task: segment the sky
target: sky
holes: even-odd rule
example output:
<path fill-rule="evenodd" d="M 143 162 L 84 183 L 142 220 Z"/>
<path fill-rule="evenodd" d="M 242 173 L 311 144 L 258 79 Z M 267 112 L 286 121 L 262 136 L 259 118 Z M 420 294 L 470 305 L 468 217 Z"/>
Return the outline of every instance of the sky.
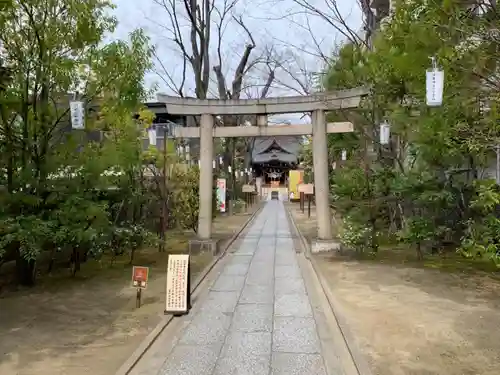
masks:
<path fill-rule="evenodd" d="M 329 55 L 344 39 L 331 25 L 318 17 L 304 14 L 304 8 L 298 5 L 295 0 L 238 0 L 236 5 L 232 10 L 231 15 L 237 18 L 241 17 L 252 35 L 256 45 L 251 57 L 252 61 L 264 55 L 267 51 L 272 50 L 272 56 L 283 64 L 283 68 L 276 71 L 276 80 L 268 96 L 294 95 L 303 94 L 303 90 L 297 82 L 310 84 L 313 76 L 318 78 L 324 64 L 321 58 L 317 57 L 314 39 L 323 53 Z M 146 76 L 147 86 L 155 87 L 158 92 L 175 94 L 164 81 L 166 76 L 162 71 L 161 64 L 177 83 L 182 76 L 182 59 L 167 29 L 170 25 L 168 14 L 157 2 L 176 2 L 182 10 L 183 0 L 114 0 L 116 7 L 113 13 L 118 19 L 118 27 L 110 39 L 126 39 L 129 32 L 137 28 L 143 28 L 149 36 L 156 49 L 155 69 Z M 224 30 L 222 41 L 223 60 L 222 66 L 229 86 L 245 45 L 250 40 L 243 28 L 229 18 Z M 362 23 L 360 10 L 356 0 L 337 0 L 339 11 L 351 29 L 359 31 Z M 257 64 L 246 78 L 247 88 L 242 96 L 251 97 L 257 96 L 268 75 L 268 70 L 265 64 Z M 308 0 L 306 1 L 328 15 L 332 15 L 331 6 L 336 0 Z M 218 62 L 217 49 L 217 37 L 215 25 L 212 30 L 213 37 L 210 56 L 214 66 Z M 229 3 L 235 0 L 212 0 L 220 11 L 225 3 Z M 193 79 L 188 79 L 187 86 L 188 90 L 187 95 L 193 95 Z M 209 89 L 211 96 L 216 97 L 215 80 Z M 183 31 L 188 36 L 188 28 L 184 27 Z M 186 21 L 181 20 L 182 25 L 186 26 Z"/>

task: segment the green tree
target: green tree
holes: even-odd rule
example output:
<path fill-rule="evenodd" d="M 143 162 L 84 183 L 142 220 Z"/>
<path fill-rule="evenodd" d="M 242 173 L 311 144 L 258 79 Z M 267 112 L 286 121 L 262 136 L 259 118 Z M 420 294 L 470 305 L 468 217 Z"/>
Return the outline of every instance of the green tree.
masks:
<path fill-rule="evenodd" d="M 498 14 L 491 9 L 481 15 L 472 14 L 458 1 L 434 2 L 407 2 L 399 1 L 394 13 L 375 37 L 373 51 L 349 44 L 342 47 L 327 70 L 324 85 L 328 90 L 366 85 L 372 86 L 372 93 L 362 104 L 359 110 L 335 114 L 355 122 L 356 131 L 349 146 L 344 139 L 330 138 L 332 150 L 347 147 L 350 151 L 350 161 L 335 172 L 332 185 L 334 205 L 341 214 L 355 221 L 359 230 L 370 226 L 371 247 L 375 251 L 377 235 L 392 236 L 415 246 L 420 259 L 427 249 L 436 250 L 450 243 L 458 247 L 463 236 L 470 232 L 471 220 L 483 229 L 485 220 L 494 227 L 494 221 L 485 218 L 484 211 L 478 217 L 473 198 L 484 184 L 473 182 L 481 179 L 483 170 L 492 164 L 492 145 L 497 144 L 500 137 L 498 110 L 498 40 L 490 36 L 498 23 Z M 428 108 L 425 103 L 425 71 L 430 65 L 429 56 L 436 56 L 439 65 L 445 72 L 444 104 L 440 107 Z M 391 143 L 387 146 L 378 143 L 378 126 L 384 118 L 391 124 Z M 491 218 L 495 209 L 490 207 L 487 216 Z M 491 254 L 494 249 L 490 247 L 483 250 Z"/>
<path fill-rule="evenodd" d="M 8 67 L 11 78 L 5 86 L 0 97 L 0 131 L 2 146 L 2 163 L 6 170 L 7 193 L 2 193 L 3 208 L 0 229 L 8 236 L 3 236 L 1 248 L 10 254 L 3 256 L 16 259 L 20 283 L 33 284 L 38 256 L 44 250 L 58 251 L 70 245 L 76 272 L 79 266 L 81 248 L 86 254 L 91 246 L 113 222 L 110 216 L 112 205 L 99 197 L 112 186 L 123 187 L 125 178 L 134 183 L 124 191 L 127 203 L 136 192 L 141 172 L 140 125 L 132 116 L 147 95 L 143 82 L 144 73 L 150 68 L 151 49 L 143 32 L 139 30 L 132 33 L 129 42 L 119 41 L 103 45 L 104 36 L 115 29 L 116 20 L 108 15 L 113 3 L 103 0 L 68 0 L 60 1 L 21 0 L 14 2 L 0 13 L 0 43 L 3 47 L 4 65 Z M 86 108 L 85 131 L 67 131 L 70 124 L 68 102 L 73 96 L 84 101 Z M 119 170 L 114 181 L 110 181 L 109 168 Z M 101 134 L 98 142 L 90 141 L 91 134 Z"/>

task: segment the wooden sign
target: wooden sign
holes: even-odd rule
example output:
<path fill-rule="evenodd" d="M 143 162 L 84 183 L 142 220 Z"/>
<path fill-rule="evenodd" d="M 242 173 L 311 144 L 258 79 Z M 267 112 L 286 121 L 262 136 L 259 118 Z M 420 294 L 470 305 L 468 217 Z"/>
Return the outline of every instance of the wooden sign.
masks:
<path fill-rule="evenodd" d="M 314 194 L 314 184 L 300 184 L 298 187 L 298 191 L 307 195 L 310 194 Z"/>
<path fill-rule="evenodd" d="M 149 269 L 148 267 L 138 266 L 134 266 L 132 272 L 132 286 L 137 288 L 146 289 L 148 281 Z"/>
<path fill-rule="evenodd" d="M 256 185 L 243 185 L 242 188 L 242 192 L 245 193 L 252 193 L 256 191 L 255 186 Z"/>
<path fill-rule="evenodd" d="M 190 308 L 190 284 L 189 280 L 190 276 L 189 255 L 185 254 L 170 254 L 168 258 L 166 293 L 166 302 L 165 313 L 171 313 L 175 315 L 180 315 L 188 313 Z"/>

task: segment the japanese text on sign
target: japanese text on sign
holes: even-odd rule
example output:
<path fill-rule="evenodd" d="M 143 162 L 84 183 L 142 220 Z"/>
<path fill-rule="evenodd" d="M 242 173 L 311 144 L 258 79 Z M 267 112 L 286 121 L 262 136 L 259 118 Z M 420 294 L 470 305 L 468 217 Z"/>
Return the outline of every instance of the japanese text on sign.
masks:
<path fill-rule="evenodd" d="M 166 300 L 166 312 L 182 312 L 187 311 L 188 307 L 187 305 L 188 293 L 188 277 L 189 255 L 185 254 L 174 254 L 169 255 L 167 273 Z"/>

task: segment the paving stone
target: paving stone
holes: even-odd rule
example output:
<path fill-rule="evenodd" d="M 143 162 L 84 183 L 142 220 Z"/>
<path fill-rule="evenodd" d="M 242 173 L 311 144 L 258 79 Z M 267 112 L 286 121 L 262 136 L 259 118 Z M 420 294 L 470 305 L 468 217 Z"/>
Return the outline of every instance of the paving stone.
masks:
<path fill-rule="evenodd" d="M 294 278 L 301 278 L 301 274 L 300 270 L 298 266 L 282 266 L 276 265 L 275 268 L 275 278 L 289 278 L 287 279 Z"/>
<path fill-rule="evenodd" d="M 173 351 L 171 355 L 164 364 L 159 372 L 159 375 L 211 375 L 215 367 L 220 349 L 220 347 L 214 346 L 192 346 L 178 345 Z"/>
<path fill-rule="evenodd" d="M 274 312 L 275 316 L 282 316 L 305 317 L 312 317 L 313 315 L 311 306 L 309 301 L 309 297 L 305 294 L 282 294 L 275 298 Z"/>
<path fill-rule="evenodd" d="M 224 342 L 227 333 L 231 324 L 231 319 L 233 314 L 223 313 L 215 314 L 217 313 L 204 313 L 196 315 L 183 333 L 179 342 L 182 345 L 202 345 L 206 346 L 211 345 L 219 345 L 220 348 Z"/>
<path fill-rule="evenodd" d="M 272 290 L 274 286 L 274 280 L 273 273 L 269 272 L 263 272 L 263 270 L 261 270 L 254 268 L 256 269 L 249 270 L 245 283 L 247 285 L 257 285 L 266 286 L 270 288 Z"/>
<path fill-rule="evenodd" d="M 233 254 L 231 259 L 228 264 L 229 265 L 241 264 L 245 264 L 250 265 L 251 261 L 253 257 L 252 255 L 241 255 Z"/>
<path fill-rule="evenodd" d="M 271 367 L 271 375 L 327 375 L 323 359 L 320 354 L 273 353 Z"/>
<path fill-rule="evenodd" d="M 320 353 L 320 345 L 316 328 L 315 323 L 313 318 L 281 317 L 275 317 L 273 331 L 273 351 L 279 352 L 296 353 L 306 353 L 313 354 Z"/>
<path fill-rule="evenodd" d="M 245 280 L 245 276 L 229 276 L 221 274 L 215 283 L 211 288 L 212 291 L 241 291 L 243 287 Z"/>
<path fill-rule="evenodd" d="M 200 300 L 201 307 L 196 314 L 183 318 L 183 327 L 169 348 L 165 347 L 155 359 L 150 372 L 143 375 L 326 375 L 316 323 L 298 263 L 294 243 L 282 203 L 274 201 L 264 207 L 263 211 L 255 220 L 244 238 L 238 240 L 239 245 L 232 254 L 226 265 L 205 298 Z M 167 360 L 161 363 L 162 356 Z"/>
<path fill-rule="evenodd" d="M 248 272 L 249 274 L 252 273 L 264 273 L 268 274 L 271 276 L 275 275 L 274 274 L 274 256 L 271 257 L 266 260 L 259 260 L 255 258 L 254 259 L 250 265 Z"/>
<path fill-rule="evenodd" d="M 246 284 L 243 289 L 243 291 L 240 297 L 239 302 L 241 304 L 273 304 L 274 300 L 273 290 L 272 286 L 266 285 L 252 285 Z"/>
<path fill-rule="evenodd" d="M 247 273 L 249 268 L 249 264 L 229 264 L 227 265 L 226 265 L 222 273 L 222 275 L 229 276 L 245 276 Z"/>
<path fill-rule="evenodd" d="M 276 278 L 274 288 L 276 297 L 280 295 L 287 294 L 306 294 L 305 284 L 302 278 Z"/>
<path fill-rule="evenodd" d="M 276 266 L 290 266 L 297 267 L 298 265 L 296 257 L 296 254 L 293 252 L 287 252 L 285 253 L 277 253 L 275 257 L 275 262 Z"/>
<path fill-rule="evenodd" d="M 222 357 L 218 362 L 213 375 L 268 375 L 270 371 L 270 355 L 249 355 L 242 358 L 228 357 Z"/>
<path fill-rule="evenodd" d="M 227 337 L 221 353 L 221 357 L 244 357 L 248 355 L 252 355 L 256 356 L 263 355 L 270 355 L 271 353 L 272 334 L 269 332 L 246 332 L 234 330 L 231 330 Z"/>
<path fill-rule="evenodd" d="M 231 330 L 250 332 L 258 332 L 260 331 L 271 332 L 273 325 L 273 305 L 267 304 L 238 304 L 235 311 L 231 328 Z"/>
<path fill-rule="evenodd" d="M 214 312 L 217 313 L 230 313 L 234 312 L 237 303 L 240 296 L 240 292 L 234 292 L 227 291 L 223 292 L 215 291 L 210 291 L 206 300 L 202 304 L 200 310 L 203 313 L 209 312 L 208 313 Z"/>
<path fill-rule="evenodd" d="M 255 254 L 255 249 L 249 248 L 243 248 L 241 247 L 233 253 L 236 255 L 246 255 L 253 256 L 254 252 Z"/>

